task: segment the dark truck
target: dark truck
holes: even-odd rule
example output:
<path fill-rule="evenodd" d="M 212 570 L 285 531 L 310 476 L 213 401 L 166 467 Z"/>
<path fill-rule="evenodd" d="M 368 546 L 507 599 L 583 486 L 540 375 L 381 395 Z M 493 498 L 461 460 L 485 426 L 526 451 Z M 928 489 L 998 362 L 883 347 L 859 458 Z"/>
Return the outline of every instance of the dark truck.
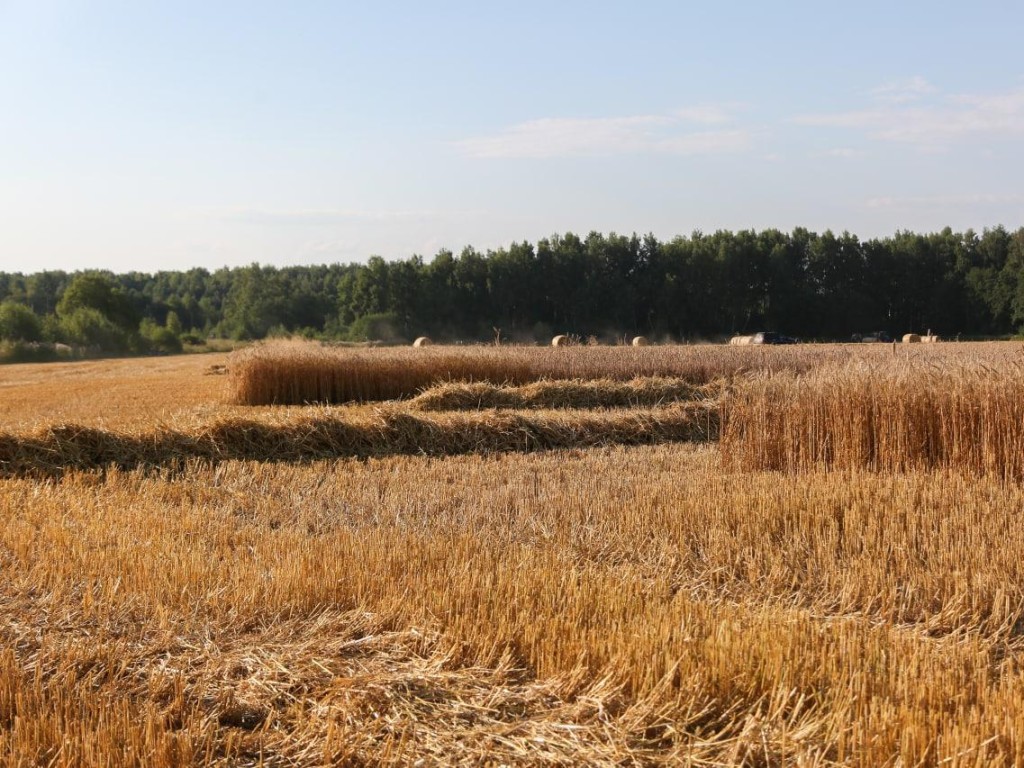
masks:
<path fill-rule="evenodd" d="M 782 345 L 785 344 L 795 344 L 799 341 L 794 338 L 777 332 L 769 331 L 757 332 L 751 337 L 750 344 Z"/>
<path fill-rule="evenodd" d="M 855 334 L 851 337 L 851 341 L 861 343 L 890 343 L 894 341 L 891 335 L 884 331 L 877 331 L 865 334 Z"/>

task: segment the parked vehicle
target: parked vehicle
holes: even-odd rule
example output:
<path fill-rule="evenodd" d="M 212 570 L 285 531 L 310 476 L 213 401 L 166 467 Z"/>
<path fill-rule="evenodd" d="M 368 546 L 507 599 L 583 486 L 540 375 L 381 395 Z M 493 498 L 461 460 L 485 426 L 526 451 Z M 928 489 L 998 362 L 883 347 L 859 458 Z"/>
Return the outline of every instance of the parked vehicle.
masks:
<path fill-rule="evenodd" d="M 891 335 L 884 331 L 877 331 L 865 334 L 854 334 L 851 339 L 854 342 L 877 343 L 892 343 L 894 340 Z"/>
<path fill-rule="evenodd" d="M 751 338 L 750 344 L 782 345 L 785 344 L 794 344 L 799 343 L 797 339 L 777 332 L 769 331 L 762 331 L 754 334 Z"/>

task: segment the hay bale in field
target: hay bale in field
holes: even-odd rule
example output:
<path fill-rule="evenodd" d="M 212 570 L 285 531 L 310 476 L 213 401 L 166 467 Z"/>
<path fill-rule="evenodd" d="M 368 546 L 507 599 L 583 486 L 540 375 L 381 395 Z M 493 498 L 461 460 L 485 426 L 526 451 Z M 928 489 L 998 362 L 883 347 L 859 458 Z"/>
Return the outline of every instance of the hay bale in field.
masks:
<path fill-rule="evenodd" d="M 637 336 L 632 339 L 632 346 L 636 347 L 647 346 L 650 344 L 647 338 L 643 336 Z"/>
<path fill-rule="evenodd" d="M 922 341 L 922 337 L 920 335 L 912 333 L 908 333 L 902 336 L 902 343 L 919 343 Z"/>
<path fill-rule="evenodd" d="M 936 343 L 940 341 L 940 337 L 932 334 L 927 335 L 923 336 L 920 339 L 922 343 Z"/>
<path fill-rule="evenodd" d="M 558 335 L 553 338 L 551 344 L 553 347 L 557 347 L 568 346 L 570 342 L 570 339 L 568 335 L 562 334 L 563 335 Z"/>
<path fill-rule="evenodd" d="M 415 347 L 422 347 L 429 346 L 433 343 L 430 338 L 425 336 L 420 337 L 416 338 L 412 345 Z"/>
<path fill-rule="evenodd" d="M 754 336 L 746 335 L 748 336 L 735 336 L 730 339 L 729 344 L 732 345 L 751 345 Z"/>

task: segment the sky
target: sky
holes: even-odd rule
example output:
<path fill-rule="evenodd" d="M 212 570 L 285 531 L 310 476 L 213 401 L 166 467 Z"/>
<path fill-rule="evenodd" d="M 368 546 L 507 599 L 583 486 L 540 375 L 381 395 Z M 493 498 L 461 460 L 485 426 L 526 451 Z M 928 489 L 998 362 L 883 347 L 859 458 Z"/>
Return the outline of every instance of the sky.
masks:
<path fill-rule="evenodd" d="M 282 265 L 362 262 L 372 255 L 396 259 L 471 246 L 483 250 L 566 232 L 652 233 L 664 239 L 699 231 L 806 227 L 880 238 L 905 229 L 923 232 L 1024 226 L 1024 56 L 1019 45 L 1024 3 L 987 1 L 646 2 L 345 2 L 0 0 L 0 271 L 107 269 L 122 272 L 265 264 Z"/>

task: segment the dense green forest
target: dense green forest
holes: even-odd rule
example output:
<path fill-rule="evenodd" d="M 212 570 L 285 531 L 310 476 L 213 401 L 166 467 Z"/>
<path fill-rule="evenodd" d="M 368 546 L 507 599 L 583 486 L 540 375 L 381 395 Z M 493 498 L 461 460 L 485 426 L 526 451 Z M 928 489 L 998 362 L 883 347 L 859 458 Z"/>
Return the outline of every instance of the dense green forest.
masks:
<path fill-rule="evenodd" d="M 851 234 L 813 233 L 805 229 L 702 233 L 663 242 L 654 237 L 592 233 L 583 239 L 571 233 L 484 252 L 468 247 L 457 255 L 443 249 L 428 261 L 419 255 L 393 262 L 372 256 L 366 264 L 276 267 L 255 265 L 231 269 L 129 273 L 48 271 L 30 275 L 0 273 L 0 341 L 25 353 L 59 345 L 92 352 L 171 352 L 213 338 L 252 339 L 291 334 L 330 339 L 403 341 L 425 334 L 440 340 L 492 340 L 545 341 L 558 332 L 611 340 L 637 334 L 680 340 L 710 339 L 767 328 L 807 339 L 848 339 L 853 333 L 926 331 L 971 337 L 1014 334 L 1024 328 L 1024 227 L 1012 233 L 999 226 L 982 232 L 898 233 L 889 238 L 862 240 Z"/>

